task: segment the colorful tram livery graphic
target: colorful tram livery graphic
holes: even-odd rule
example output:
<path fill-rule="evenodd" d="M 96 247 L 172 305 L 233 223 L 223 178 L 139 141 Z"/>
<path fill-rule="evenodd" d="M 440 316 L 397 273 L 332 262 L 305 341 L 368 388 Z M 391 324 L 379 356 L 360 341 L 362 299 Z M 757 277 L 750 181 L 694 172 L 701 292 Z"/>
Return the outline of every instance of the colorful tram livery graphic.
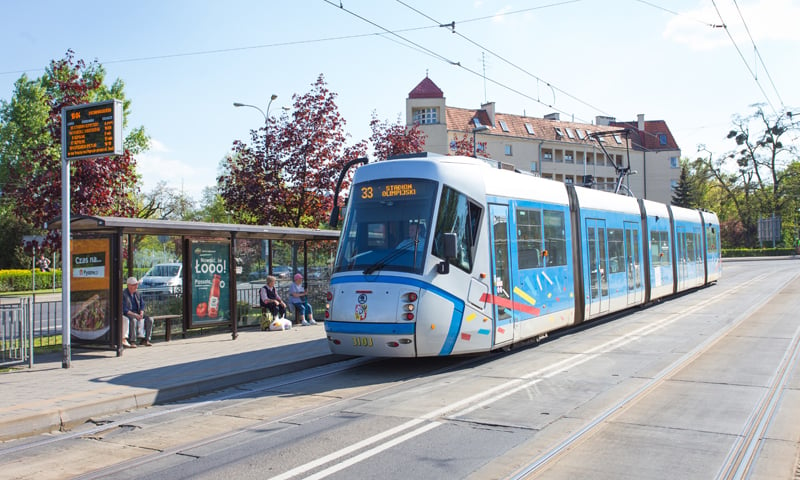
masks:
<path fill-rule="evenodd" d="M 715 213 L 681 208 L 544 179 L 504 169 L 475 158 L 422 154 L 415 158 L 392 159 L 363 166 L 356 171 L 330 283 L 325 325 L 330 350 L 340 354 L 396 357 L 437 356 L 490 351 L 538 337 L 556 329 L 569 326 L 715 282 L 721 275 L 719 223 Z"/>

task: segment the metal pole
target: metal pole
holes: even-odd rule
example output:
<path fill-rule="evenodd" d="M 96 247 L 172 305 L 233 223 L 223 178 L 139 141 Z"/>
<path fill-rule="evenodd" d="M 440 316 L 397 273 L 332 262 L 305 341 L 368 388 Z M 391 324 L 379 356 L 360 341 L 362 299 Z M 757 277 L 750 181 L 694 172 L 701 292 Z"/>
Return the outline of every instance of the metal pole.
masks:
<path fill-rule="evenodd" d="M 71 350 L 70 339 L 71 335 L 70 324 L 71 319 L 70 302 L 70 287 L 71 271 L 70 240 L 71 231 L 70 218 L 71 203 L 70 192 L 70 171 L 66 148 L 66 126 L 67 118 L 66 111 L 62 108 L 62 213 L 61 217 L 62 223 L 62 239 L 61 243 L 62 257 L 62 368 L 71 368 Z"/>

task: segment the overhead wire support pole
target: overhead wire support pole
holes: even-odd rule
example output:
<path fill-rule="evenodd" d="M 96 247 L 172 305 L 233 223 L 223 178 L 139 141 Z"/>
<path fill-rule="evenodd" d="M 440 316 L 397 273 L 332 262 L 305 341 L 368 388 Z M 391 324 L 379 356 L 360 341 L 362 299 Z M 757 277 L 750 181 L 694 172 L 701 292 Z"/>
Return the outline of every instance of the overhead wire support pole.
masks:
<path fill-rule="evenodd" d="M 629 129 L 618 130 L 599 132 L 592 132 L 589 136 L 595 140 L 602 150 L 606 158 L 613 166 L 617 174 L 617 178 L 615 182 L 615 188 L 614 193 L 619 193 L 623 186 L 623 182 L 626 177 L 632 173 L 630 166 Z M 625 135 L 627 159 L 627 166 L 623 167 L 617 165 L 600 140 L 600 137 L 612 136 L 620 134 Z M 625 185 L 625 190 L 629 196 L 634 196 L 633 195 L 629 188 Z"/>

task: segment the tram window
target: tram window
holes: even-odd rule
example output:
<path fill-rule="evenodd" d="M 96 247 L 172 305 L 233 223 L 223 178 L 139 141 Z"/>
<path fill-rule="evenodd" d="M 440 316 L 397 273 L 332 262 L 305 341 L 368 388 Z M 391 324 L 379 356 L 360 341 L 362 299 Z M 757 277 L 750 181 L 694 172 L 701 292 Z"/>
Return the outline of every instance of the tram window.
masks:
<path fill-rule="evenodd" d="M 538 268 L 542 266 L 541 258 L 541 252 L 543 251 L 542 230 L 542 215 L 540 210 L 536 209 L 518 209 L 516 213 L 517 235 L 517 250 L 518 264 L 520 269 Z"/>
<path fill-rule="evenodd" d="M 457 237 L 457 257 L 450 260 L 451 265 L 468 272 L 472 271 L 474 250 L 477 239 L 482 209 L 478 204 L 472 201 L 465 195 L 445 185 L 442 191 L 434 236 L 434 242 L 431 254 L 443 259 L 441 241 L 444 233 L 455 233 Z"/>
<path fill-rule="evenodd" d="M 650 237 L 650 246 L 651 262 L 652 266 L 666 266 L 670 265 L 669 238 L 668 232 L 662 231 L 652 231 Z"/>
<path fill-rule="evenodd" d="M 544 247 L 548 253 L 546 260 L 546 267 L 562 266 L 567 264 L 566 236 L 565 217 L 564 213 L 560 211 L 550 210 L 544 210 L 544 232 L 545 242 Z"/>
<path fill-rule="evenodd" d="M 618 273 L 624 271 L 625 260 L 624 257 L 624 248 L 622 231 L 618 229 L 608 229 L 608 247 L 609 269 L 609 274 Z"/>

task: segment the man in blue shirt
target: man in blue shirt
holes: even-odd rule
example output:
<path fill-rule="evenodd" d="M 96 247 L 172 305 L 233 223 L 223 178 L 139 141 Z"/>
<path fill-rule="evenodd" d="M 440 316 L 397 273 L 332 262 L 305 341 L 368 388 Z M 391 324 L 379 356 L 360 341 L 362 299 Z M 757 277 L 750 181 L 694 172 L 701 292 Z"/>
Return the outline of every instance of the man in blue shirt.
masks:
<path fill-rule="evenodd" d="M 123 310 L 123 314 L 128 320 L 128 339 L 123 341 L 123 346 L 131 348 L 136 348 L 137 335 L 141 344 L 147 346 L 152 346 L 151 339 L 152 329 L 153 323 L 152 319 L 144 314 L 145 304 L 138 290 L 138 281 L 134 276 L 127 279 L 127 287 L 123 292 L 122 300 Z"/>

